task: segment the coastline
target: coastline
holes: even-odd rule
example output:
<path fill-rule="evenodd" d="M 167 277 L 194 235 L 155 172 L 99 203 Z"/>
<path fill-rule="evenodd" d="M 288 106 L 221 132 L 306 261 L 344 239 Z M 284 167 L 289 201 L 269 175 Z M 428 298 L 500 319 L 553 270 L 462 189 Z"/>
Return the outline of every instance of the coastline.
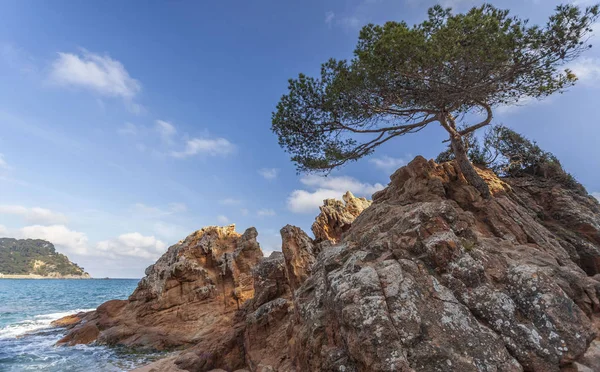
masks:
<path fill-rule="evenodd" d="M 95 279 L 89 276 L 73 276 L 69 275 L 65 276 L 45 276 L 34 274 L 26 274 L 28 275 L 20 274 L 0 274 L 0 279 L 69 279 L 78 280 Z"/>

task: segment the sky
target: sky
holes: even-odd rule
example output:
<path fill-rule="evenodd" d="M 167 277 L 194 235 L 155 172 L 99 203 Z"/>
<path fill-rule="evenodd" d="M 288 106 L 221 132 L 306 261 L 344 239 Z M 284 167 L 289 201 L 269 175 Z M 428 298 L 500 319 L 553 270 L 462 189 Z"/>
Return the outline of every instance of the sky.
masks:
<path fill-rule="evenodd" d="M 300 74 L 317 75 L 321 64 L 330 58 L 351 58 L 361 25 L 404 20 L 409 24 L 420 23 L 435 0 L 225 1 L 64 1 L 6 0 L 0 2 L 0 125 L 0 236 L 46 239 L 93 276 L 138 278 L 167 248 L 203 226 L 236 224 L 238 233 L 254 225 L 259 233 L 258 239 L 266 254 L 281 249 L 279 230 L 287 224 L 297 225 L 308 232 L 324 198 L 339 197 L 347 190 L 365 198 L 386 185 L 392 172 L 418 155 L 433 159 L 444 147 L 445 132 L 437 125 L 384 145 L 370 157 L 333 172 L 327 177 L 299 174 L 270 129 L 272 111 L 287 88 L 287 80 Z M 498 110 L 493 122 L 509 126 L 558 156 L 564 166 L 594 195 L 600 197 L 600 128 L 596 111 L 600 97 L 600 49 L 594 48 L 571 66 L 581 81 L 565 94 Z M 491 2 L 535 23 L 544 23 L 559 0 L 500 0 Z M 461 12 L 482 2 L 463 0 L 445 0 L 440 3 Z"/>

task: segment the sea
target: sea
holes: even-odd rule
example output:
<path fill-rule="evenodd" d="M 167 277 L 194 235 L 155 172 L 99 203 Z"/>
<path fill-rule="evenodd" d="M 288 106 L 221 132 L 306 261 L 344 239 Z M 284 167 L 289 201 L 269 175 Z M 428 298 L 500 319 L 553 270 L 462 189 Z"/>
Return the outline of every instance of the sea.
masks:
<path fill-rule="evenodd" d="M 64 330 L 51 327 L 51 322 L 67 315 L 92 310 L 104 302 L 113 299 L 126 299 L 133 291 L 138 283 L 138 279 L 98 279 L 76 280 L 46 279 L 0 279 L 0 372 L 38 371 L 59 372 L 105 372 L 128 371 L 164 356 L 159 353 L 145 353 L 123 348 L 111 348 L 100 345 L 80 345 L 72 347 L 56 346 L 54 344 L 66 334 Z"/>

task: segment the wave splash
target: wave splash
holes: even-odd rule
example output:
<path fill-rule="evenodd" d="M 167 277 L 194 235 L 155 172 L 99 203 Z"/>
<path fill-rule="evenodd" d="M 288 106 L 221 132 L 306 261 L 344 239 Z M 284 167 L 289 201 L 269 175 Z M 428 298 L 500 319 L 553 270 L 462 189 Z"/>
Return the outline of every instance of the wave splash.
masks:
<path fill-rule="evenodd" d="M 38 315 L 34 316 L 30 319 L 23 320 L 16 323 L 10 324 L 0 328 L 0 339 L 16 338 L 28 334 L 41 330 L 51 328 L 51 322 L 52 322 L 66 316 L 76 314 L 80 312 L 88 312 L 96 309 L 77 309 L 69 311 Z"/>

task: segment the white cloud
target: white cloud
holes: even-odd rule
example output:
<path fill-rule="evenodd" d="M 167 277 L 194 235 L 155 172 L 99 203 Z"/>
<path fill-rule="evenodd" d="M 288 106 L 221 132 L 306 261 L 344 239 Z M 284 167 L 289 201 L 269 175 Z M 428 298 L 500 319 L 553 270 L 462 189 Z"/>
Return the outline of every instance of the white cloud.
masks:
<path fill-rule="evenodd" d="M 169 203 L 168 206 L 170 212 L 173 213 L 182 213 L 187 211 L 187 205 L 183 203 Z"/>
<path fill-rule="evenodd" d="M 355 194 L 366 195 L 366 194 L 370 195 L 384 188 L 383 184 L 377 183 L 375 184 L 363 183 L 352 177 L 346 176 L 333 176 L 325 177 L 314 175 L 307 175 L 309 176 L 302 177 L 300 181 L 305 185 L 316 188 L 331 189 L 340 192 L 345 193 L 346 191 L 350 191 Z"/>
<path fill-rule="evenodd" d="M 82 255 L 87 255 L 91 254 L 88 243 L 88 239 L 85 233 L 74 231 L 63 225 L 52 225 L 50 226 L 35 225 L 24 227 L 18 230 L 17 237 L 47 240 L 56 246 L 61 252 Z"/>
<path fill-rule="evenodd" d="M 279 169 L 275 168 L 263 168 L 258 171 L 258 172 L 261 176 L 268 180 L 271 180 L 277 178 L 279 171 Z"/>
<path fill-rule="evenodd" d="M 295 213 L 312 213 L 316 212 L 325 199 L 335 198 L 340 199 L 345 192 L 349 191 L 358 196 L 370 197 L 374 192 L 384 189 L 384 185 L 379 183 L 373 184 L 363 183 L 351 177 L 346 176 L 332 177 L 323 177 L 312 175 L 303 177 L 300 181 L 314 191 L 300 190 L 294 190 L 290 195 L 287 200 L 288 209 Z"/>
<path fill-rule="evenodd" d="M 227 224 L 229 223 L 229 219 L 225 216 L 224 215 L 220 215 L 216 217 L 218 218 L 217 219 L 218 223 L 223 224 Z"/>
<path fill-rule="evenodd" d="M 187 211 L 187 206 L 183 203 L 169 203 L 166 208 L 162 209 L 164 208 L 154 206 L 150 206 L 143 203 L 135 203 L 131 208 L 132 212 L 143 216 L 147 218 L 155 218 L 184 212 Z"/>
<path fill-rule="evenodd" d="M 0 225 L 0 237 L 2 237 L 6 234 L 8 233 L 8 229 L 3 225 Z"/>
<path fill-rule="evenodd" d="M 270 255 L 275 251 L 269 250 L 263 250 L 263 256 L 266 257 L 270 257 Z"/>
<path fill-rule="evenodd" d="M 161 221 L 154 223 L 154 231 L 157 235 L 170 241 L 177 241 L 186 237 L 192 230 L 183 226 L 172 224 L 167 223 Z"/>
<path fill-rule="evenodd" d="M 96 245 L 96 253 L 102 253 L 108 255 L 109 257 L 126 256 L 138 257 L 150 259 L 157 259 L 166 250 L 166 244 L 152 236 L 145 236 L 137 232 L 121 234 L 116 238 L 99 242 Z"/>
<path fill-rule="evenodd" d="M 275 216 L 276 214 L 276 212 L 272 209 L 261 209 L 257 211 L 257 216 L 261 217 L 268 216 Z"/>
<path fill-rule="evenodd" d="M 388 156 L 383 156 L 379 158 L 373 158 L 369 159 L 369 162 L 373 163 L 376 167 L 381 169 L 387 172 L 392 172 L 403 166 L 407 164 L 407 160 L 400 158 L 395 158 Z"/>
<path fill-rule="evenodd" d="M 294 190 L 287 199 L 288 209 L 295 213 L 313 213 L 317 211 L 319 206 L 323 205 L 323 200 L 333 198 L 340 199 L 343 194 L 336 190 L 324 189 L 320 189 L 313 192 L 305 191 L 307 190 Z"/>
<path fill-rule="evenodd" d="M 249 214 L 249 210 L 245 208 L 241 208 L 243 209 L 240 209 L 240 213 L 244 216 L 247 216 Z"/>
<path fill-rule="evenodd" d="M 332 22 L 335 17 L 335 13 L 331 11 L 329 11 L 325 13 L 325 22 L 327 25 L 331 25 Z"/>
<path fill-rule="evenodd" d="M 9 169 L 10 168 L 7 163 L 4 159 L 4 155 L 0 153 L 0 168 L 7 169 Z"/>
<path fill-rule="evenodd" d="M 237 205 L 241 204 L 241 200 L 236 199 L 232 198 L 226 198 L 219 201 L 220 204 L 230 206 Z"/>
<path fill-rule="evenodd" d="M 58 53 L 58 58 L 52 63 L 50 75 L 50 80 L 58 85 L 78 87 L 90 90 L 100 94 L 108 96 L 119 97 L 129 101 L 141 90 L 141 84 L 135 79 L 131 77 L 121 62 L 113 59 L 106 55 L 103 56 L 85 51 L 80 55 L 65 53 Z"/>
<path fill-rule="evenodd" d="M 227 155 L 233 153 L 235 150 L 235 146 L 225 138 L 194 138 L 187 141 L 184 151 L 180 152 L 173 151 L 170 155 L 176 158 L 184 158 L 200 154 L 205 154 L 211 156 Z"/>
<path fill-rule="evenodd" d="M 176 129 L 171 123 L 161 120 L 156 120 L 155 125 L 155 129 L 158 133 L 163 141 L 168 143 L 172 143 L 172 138 L 176 133 Z"/>
<path fill-rule="evenodd" d="M 593 192 L 591 195 L 599 201 L 600 201 L 600 192 Z"/>
<path fill-rule="evenodd" d="M 52 211 L 48 209 L 36 207 L 30 208 L 18 205 L 0 205 L 0 214 L 14 215 L 22 217 L 27 223 L 48 225 L 57 224 L 63 224 L 67 222 L 67 217 L 63 214 Z"/>
<path fill-rule="evenodd" d="M 600 79 L 600 58 L 581 58 L 568 66 L 574 73 L 577 76 L 580 83 L 588 85 L 596 86 Z"/>
<path fill-rule="evenodd" d="M 138 133 L 138 129 L 136 125 L 129 122 L 126 122 L 124 125 L 117 130 L 118 134 L 123 135 L 135 135 Z"/>

